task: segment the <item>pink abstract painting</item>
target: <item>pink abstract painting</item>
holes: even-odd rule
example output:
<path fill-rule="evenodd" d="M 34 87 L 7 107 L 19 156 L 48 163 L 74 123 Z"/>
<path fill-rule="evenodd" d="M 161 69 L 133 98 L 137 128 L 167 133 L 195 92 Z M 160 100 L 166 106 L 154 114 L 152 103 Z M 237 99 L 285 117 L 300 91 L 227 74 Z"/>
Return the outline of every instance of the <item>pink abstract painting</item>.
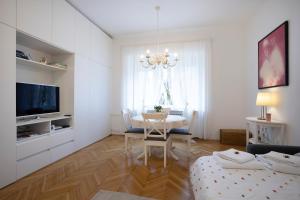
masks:
<path fill-rule="evenodd" d="M 260 89 L 280 86 L 284 86 L 288 85 L 288 22 L 286 21 L 281 25 L 269 34 L 266 37 L 259 41 L 258 46 L 258 88 Z"/>

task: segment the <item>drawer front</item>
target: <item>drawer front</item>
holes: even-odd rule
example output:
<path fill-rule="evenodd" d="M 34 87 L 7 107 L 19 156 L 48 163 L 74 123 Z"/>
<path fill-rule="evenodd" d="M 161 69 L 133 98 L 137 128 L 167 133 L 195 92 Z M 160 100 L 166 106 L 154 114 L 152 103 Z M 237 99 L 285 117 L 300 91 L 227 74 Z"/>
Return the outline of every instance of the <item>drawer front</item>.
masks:
<path fill-rule="evenodd" d="M 18 179 L 23 177 L 35 171 L 44 167 L 49 164 L 50 164 L 51 160 L 51 155 L 49 150 L 47 150 L 45 151 L 40 153 L 33 156 L 31 156 L 19 161 L 17 161 L 17 177 Z"/>
<path fill-rule="evenodd" d="M 55 147 L 62 144 L 69 142 L 74 140 L 74 133 L 72 129 L 67 129 L 69 130 L 62 130 L 52 134 L 51 137 L 51 147 Z"/>
<path fill-rule="evenodd" d="M 49 149 L 50 147 L 50 136 L 48 135 L 41 137 L 20 143 L 17 144 L 17 160 L 19 160 L 27 157 L 38 153 Z"/>
<path fill-rule="evenodd" d="M 51 152 L 52 162 L 54 162 L 74 152 L 75 148 L 75 145 L 73 141 L 67 143 L 54 147 L 56 148 L 51 149 Z"/>

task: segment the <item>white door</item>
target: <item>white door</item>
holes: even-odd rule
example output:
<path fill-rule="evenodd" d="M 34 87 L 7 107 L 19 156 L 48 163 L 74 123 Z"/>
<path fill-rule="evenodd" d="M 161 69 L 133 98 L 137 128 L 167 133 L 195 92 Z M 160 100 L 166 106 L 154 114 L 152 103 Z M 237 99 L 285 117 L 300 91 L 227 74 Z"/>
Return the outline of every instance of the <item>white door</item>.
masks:
<path fill-rule="evenodd" d="M 51 42 L 52 17 L 52 0 L 17 0 L 17 28 L 24 32 L 48 42 Z"/>
<path fill-rule="evenodd" d="M 16 60 L 15 56 L 16 46 L 16 30 L 0 23 L 0 65 L 0 92 L 1 96 L 0 105 L 0 109 L 1 113 L 0 118 L 0 188 L 11 183 L 16 180 Z"/>

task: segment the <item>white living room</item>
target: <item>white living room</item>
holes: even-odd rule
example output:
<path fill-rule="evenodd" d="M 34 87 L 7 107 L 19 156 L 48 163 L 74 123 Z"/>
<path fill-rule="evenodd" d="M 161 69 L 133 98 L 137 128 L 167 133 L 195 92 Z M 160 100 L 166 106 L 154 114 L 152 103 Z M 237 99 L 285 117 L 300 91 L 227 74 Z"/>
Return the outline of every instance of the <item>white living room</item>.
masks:
<path fill-rule="evenodd" d="M 200 200 L 249 199 L 253 200 L 274 199 L 300 200 L 300 174 L 300 84 L 299 71 L 300 0 L 191 0 L 182 1 L 158 0 L 0 0 L 0 7 L 0 160 L 0 200 L 113 200 L 190 199 Z"/>

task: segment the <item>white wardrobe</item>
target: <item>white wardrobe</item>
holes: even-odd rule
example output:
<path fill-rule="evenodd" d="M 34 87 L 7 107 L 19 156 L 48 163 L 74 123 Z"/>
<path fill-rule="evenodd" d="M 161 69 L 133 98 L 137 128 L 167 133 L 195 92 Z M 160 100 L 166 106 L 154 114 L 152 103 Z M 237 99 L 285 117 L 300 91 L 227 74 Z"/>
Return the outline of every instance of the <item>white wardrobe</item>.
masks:
<path fill-rule="evenodd" d="M 110 134 L 110 97 L 112 54 L 112 39 L 64 0 L 0 0 L 0 92 L 1 96 L 0 105 L 0 189 L 22 177 L 27 175 L 76 151 L 105 137 Z M 65 131 L 55 133 L 50 131 L 48 135 L 24 142 L 17 141 L 17 130 L 22 124 L 16 122 L 16 82 L 23 81 L 29 82 L 51 84 L 55 84 L 61 87 L 61 114 L 72 114 L 70 118 L 55 117 L 44 123 L 51 123 L 56 120 L 69 120 L 70 128 Z M 44 67 L 39 68 L 39 64 L 31 64 L 27 61 L 16 59 L 16 49 L 29 50 L 38 59 L 38 55 L 46 55 L 54 59 L 67 62 L 70 67 L 66 70 L 55 70 Z"/>

